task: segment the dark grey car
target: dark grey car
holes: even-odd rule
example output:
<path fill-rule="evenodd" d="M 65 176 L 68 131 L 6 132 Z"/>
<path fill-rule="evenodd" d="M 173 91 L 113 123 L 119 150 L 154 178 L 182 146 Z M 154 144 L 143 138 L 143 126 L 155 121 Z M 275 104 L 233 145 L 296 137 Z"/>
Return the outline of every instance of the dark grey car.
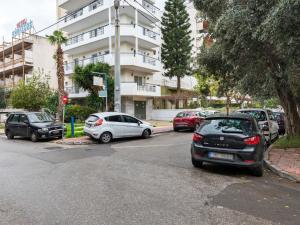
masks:
<path fill-rule="evenodd" d="M 264 137 L 261 133 L 255 119 L 249 115 L 245 114 L 236 113 L 227 116 L 220 114 L 207 117 L 204 122 L 194 134 L 191 149 L 192 162 L 195 167 L 202 167 L 203 162 L 214 163 L 226 165 L 233 165 L 241 167 L 248 167 L 252 168 L 255 175 L 258 176 L 263 176 L 263 158 L 266 142 Z"/>

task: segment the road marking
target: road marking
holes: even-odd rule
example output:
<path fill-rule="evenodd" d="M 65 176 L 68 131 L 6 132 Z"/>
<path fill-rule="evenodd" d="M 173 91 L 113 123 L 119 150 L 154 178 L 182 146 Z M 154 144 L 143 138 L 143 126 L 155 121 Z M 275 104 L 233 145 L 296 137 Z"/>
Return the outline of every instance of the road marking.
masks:
<path fill-rule="evenodd" d="M 161 147 L 168 147 L 175 146 L 186 145 L 190 143 L 183 143 L 181 144 L 176 144 L 160 145 L 147 145 L 131 146 L 113 146 L 110 148 L 117 149 L 132 148 L 146 148 Z"/>

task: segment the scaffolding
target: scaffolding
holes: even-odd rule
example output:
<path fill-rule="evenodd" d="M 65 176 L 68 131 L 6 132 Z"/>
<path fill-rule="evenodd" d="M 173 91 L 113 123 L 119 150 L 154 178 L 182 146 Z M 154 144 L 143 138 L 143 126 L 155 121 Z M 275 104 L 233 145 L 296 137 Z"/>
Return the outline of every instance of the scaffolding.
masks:
<path fill-rule="evenodd" d="M 21 33 L 19 36 L 11 38 L 11 42 L 6 42 L 3 36 L 2 42 L 0 45 L 0 75 L 1 73 L 0 82 L 0 86 L 1 86 L 7 89 L 14 88 L 16 85 L 16 76 L 21 77 L 21 79 L 25 80 L 25 76 L 28 71 L 32 69 L 33 65 L 32 62 L 26 61 L 26 51 L 32 49 L 34 36 L 33 34 L 34 28 L 32 31 L 26 32 Z M 10 80 L 13 82 L 6 82 Z"/>

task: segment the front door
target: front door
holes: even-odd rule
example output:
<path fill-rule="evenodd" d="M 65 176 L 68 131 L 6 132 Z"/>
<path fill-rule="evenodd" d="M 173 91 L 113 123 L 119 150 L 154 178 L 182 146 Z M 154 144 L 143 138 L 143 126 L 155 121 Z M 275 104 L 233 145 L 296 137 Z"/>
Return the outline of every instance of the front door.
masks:
<path fill-rule="evenodd" d="M 124 115 L 123 116 L 124 121 L 126 124 L 126 130 L 128 130 L 128 134 L 131 136 L 138 136 L 142 135 L 143 129 L 140 125 L 138 120 L 137 119 L 130 116 Z"/>
<path fill-rule="evenodd" d="M 139 118 L 137 119 L 145 120 L 146 118 L 146 101 L 135 101 L 134 104 L 135 113 L 135 117 Z"/>
<path fill-rule="evenodd" d="M 23 137 L 29 137 L 29 132 L 28 117 L 26 115 L 22 114 L 20 115 L 19 124 L 19 135 Z"/>

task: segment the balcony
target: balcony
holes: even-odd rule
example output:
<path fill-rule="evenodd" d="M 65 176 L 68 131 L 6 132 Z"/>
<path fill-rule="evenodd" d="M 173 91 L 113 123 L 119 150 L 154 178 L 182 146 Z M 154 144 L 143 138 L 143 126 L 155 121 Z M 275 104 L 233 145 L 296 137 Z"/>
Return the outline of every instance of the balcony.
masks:
<path fill-rule="evenodd" d="M 65 75 L 68 75 L 73 73 L 76 66 L 76 65 L 81 66 L 85 66 L 92 63 L 96 63 L 99 62 L 104 63 L 111 64 L 111 57 L 113 57 L 109 54 L 105 54 L 107 55 L 100 55 L 96 57 L 92 57 L 81 60 L 75 63 L 76 62 L 70 62 L 66 63 L 64 69 L 65 67 Z"/>
<path fill-rule="evenodd" d="M 71 98 L 84 98 L 88 96 L 89 94 L 88 92 L 83 90 L 82 88 L 72 87 L 65 87 L 65 92 L 68 93 L 68 97 Z"/>
<path fill-rule="evenodd" d="M 96 0 L 79 0 L 81 1 L 75 0 L 58 0 L 58 6 L 70 12 L 78 9 L 79 8 L 84 6 L 95 1 Z"/>
<path fill-rule="evenodd" d="M 151 73 L 161 71 L 161 63 L 158 59 L 148 56 L 139 54 L 127 53 L 121 53 L 120 59 L 120 63 L 123 68 L 127 68 L 133 70 Z M 96 57 L 94 57 L 86 58 L 75 63 L 76 62 L 69 62 L 65 64 L 65 74 L 68 75 L 73 73 L 76 65 L 83 66 L 85 66 L 91 63 L 95 63 L 100 62 L 109 64 L 110 66 L 114 66 L 114 54 L 106 54 L 104 55 L 100 55 Z"/>
<path fill-rule="evenodd" d="M 70 37 L 67 43 L 63 48 L 65 53 L 68 54 L 74 55 L 75 54 L 79 54 L 82 52 L 86 52 L 91 51 L 98 48 L 104 48 L 108 46 L 109 46 L 109 41 L 108 39 L 111 34 L 111 26 L 107 25 L 104 25 L 94 29 L 73 37 Z"/>
<path fill-rule="evenodd" d="M 124 96 L 144 96 L 159 97 L 161 94 L 161 89 L 159 85 L 150 84 L 146 84 L 140 85 L 136 83 L 121 83 L 121 95 Z"/>
<path fill-rule="evenodd" d="M 68 42 L 63 48 L 65 53 L 72 55 L 79 54 L 83 52 L 93 51 L 95 49 L 104 48 L 109 46 L 109 37 L 114 37 L 115 33 L 115 28 L 111 25 L 107 24 L 99 27 L 69 38 Z M 139 37 L 139 44 L 145 48 L 149 48 L 150 49 L 155 48 L 160 46 L 161 42 L 160 34 L 155 32 L 149 28 L 141 26 L 136 26 L 132 24 L 121 24 L 120 30 L 121 36 L 121 41 L 129 43 L 135 46 L 135 37 Z M 112 38 L 113 43 L 115 38 Z"/>
<path fill-rule="evenodd" d="M 108 12 L 107 8 L 108 0 L 98 0 L 94 1 L 88 5 L 76 11 L 69 13 L 69 16 L 66 16 L 65 18 L 59 25 L 64 31 L 69 32 L 75 33 L 76 32 L 85 29 L 86 27 L 90 27 L 97 24 L 102 23 L 108 22 Z"/>
<path fill-rule="evenodd" d="M 0 73 L 3 72 L 8 73 L 8 74 L 13 70 L 17 71 L 23 68 L 23 65 L 25 69 L 34 67 L 33 66 L 33 63 L 32 52 L 25 51 L 25 56 L 23 60 L 23 58 L 19 58 L 12 60 L 11 58 L 10 60 L 5 62 L 6 63 L 0 63 Z"/>

